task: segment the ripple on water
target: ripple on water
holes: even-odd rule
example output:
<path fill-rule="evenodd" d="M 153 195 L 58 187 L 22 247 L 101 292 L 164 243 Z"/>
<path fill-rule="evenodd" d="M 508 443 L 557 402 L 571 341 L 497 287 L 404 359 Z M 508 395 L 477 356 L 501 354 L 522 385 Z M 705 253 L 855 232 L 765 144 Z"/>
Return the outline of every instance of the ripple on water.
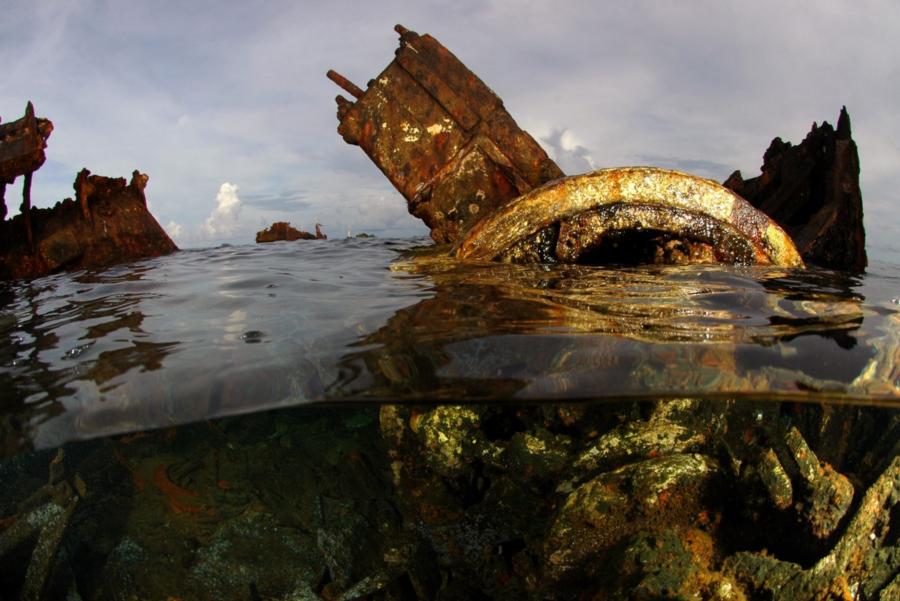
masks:
<path fill-rule="evenodd" d="M 350 239 L 185 250 L 166 257 L 111 268 L 1 285 L 0 304 L 0 406 L 25 426 L 23 434 L 43 444 L 312 401 L 337 400 L 535 399 L 547 400 L 688 395 L 804 397 L 811 395 L 884 402 L 898 400 L 898 267 L 879 263 L 866 276 L 849 276 L 825 270 L 790 271 L 778 268 L 658 267 L 617 269 L 572 265 L 461 264 L 441 258 L 446 249 L 424 248 L 425 240 Z"/>

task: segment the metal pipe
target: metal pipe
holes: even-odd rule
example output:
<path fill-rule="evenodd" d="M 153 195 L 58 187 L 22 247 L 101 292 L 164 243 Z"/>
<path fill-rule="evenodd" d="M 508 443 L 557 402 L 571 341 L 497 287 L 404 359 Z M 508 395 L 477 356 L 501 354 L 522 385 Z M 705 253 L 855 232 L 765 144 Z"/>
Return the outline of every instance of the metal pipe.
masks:
<path fill-rule="evenodd" d="M 326 76 L 340 87 L 353 96 L 358 99 L 364 95 L 364 91 L 334 70 L 329 70 L 326 74 Z"/>

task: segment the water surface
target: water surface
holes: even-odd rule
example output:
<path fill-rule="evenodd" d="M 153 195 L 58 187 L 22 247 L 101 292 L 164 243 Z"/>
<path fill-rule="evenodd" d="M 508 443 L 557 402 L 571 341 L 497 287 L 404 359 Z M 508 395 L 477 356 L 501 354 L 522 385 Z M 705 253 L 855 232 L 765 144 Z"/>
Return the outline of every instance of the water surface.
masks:
<path fill-rule="evenodd" d="M 835 401 L 895 405 L 899 399 L 900 267 L 879 262 L 861 276 L 816 269 L 651 266 L 622 268 L 563 265 L 457 264 L 423 239 L 348 239 L 187 250 L 166 257 L 110 268 L 0 285 L 0 397 L 6 453 L 25 446 L 52 447 L 68 440 L 140 430 L 277 407 L 327 401 L 554 401 L 697 397 Z"/>

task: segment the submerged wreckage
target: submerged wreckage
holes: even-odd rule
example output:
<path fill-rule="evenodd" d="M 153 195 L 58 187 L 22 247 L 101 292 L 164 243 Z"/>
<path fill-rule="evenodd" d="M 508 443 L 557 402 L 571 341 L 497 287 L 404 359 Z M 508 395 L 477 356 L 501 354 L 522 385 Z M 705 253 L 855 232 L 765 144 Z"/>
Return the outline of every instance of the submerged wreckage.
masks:
<path fill-rule="evenodd" d="M 326 75 L 356 99 L 337 96 L 339 132 L 346 142 L 360 146 L 407 200 L 410 213 L 425 221 L 437 243 L 454 243 L 454 255 L 462 259 L 599 263 L 597 264 L 713 262 L 799 266 L 805 261 L 835 268 L 861 270 L 866 266 L 861 197 L 858 184 L 859 162 L 846 110 L 842 110 L 837 131 L 825 122 L 796 148 L 776 137 L 765 156 L 762 176 L 744 181 L 738 170 L 724 184 L 669 170 L 640 167 L 604 170 L 568 178 L 529 134 L 520 129 L 495 93 L 432 36 L 418 34 L 399 25 L 400 44 L 394 60 L 363 90 L 333 70 Z"/>
<path fill-rule="evenodd" d="M 78 174 L 74 183 L 75 200 L 67 199 L 48 209 L 32 209 L 30 192 L 33 173 L 44 164 L 47 140 L 53 130 L 51 120 L 35 117 L 33 104 L 29 102 L 23 118 L 0 124 L 0 279 L 37 277 L 65 269 L 79 269 L 103 267 L 127 261 L 167 254 L 178 249 L 146 207 L 144 192 L 149 177 L 137 171 L 133 172 L 130 184 L 123 178 L 109 178 L 92 174 L 85 168 Z M 6 186 L 23 175 L 23 198 L 20 215 L 6 221 L 7 207 L 5 201 Z"/>

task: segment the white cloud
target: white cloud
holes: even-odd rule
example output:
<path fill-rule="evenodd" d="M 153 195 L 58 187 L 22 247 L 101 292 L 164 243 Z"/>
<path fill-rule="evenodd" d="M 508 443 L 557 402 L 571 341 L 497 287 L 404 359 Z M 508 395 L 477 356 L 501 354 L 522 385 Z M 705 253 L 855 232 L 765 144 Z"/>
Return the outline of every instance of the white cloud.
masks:
<path fill-rule="evenodd" d="M 221 184 L 216 199 L 217 205 L 201 226 L 202 233 L 210 239 L 228 236 L 234 233 L 238 224 L 238 220 L 242 205 L 237 193 L 239 189 L 237 185 L 226 182 Z"/>
<path fill-rule="evenodd" d="M 575 175 L 593 170 L 595 165 L 590 152 L 569 129 L 554 129 L 548 136 L 540 138 L 546 151 L 566 175 Z"/>
<path fill-rule="evenodd" d="M 179 223 L 175 222 L 174 220 L 170 220 L 164 228 L 167 233 L 173 240 L 178 239 L 184 234 L 184 230 L 183 226 Z"/>

